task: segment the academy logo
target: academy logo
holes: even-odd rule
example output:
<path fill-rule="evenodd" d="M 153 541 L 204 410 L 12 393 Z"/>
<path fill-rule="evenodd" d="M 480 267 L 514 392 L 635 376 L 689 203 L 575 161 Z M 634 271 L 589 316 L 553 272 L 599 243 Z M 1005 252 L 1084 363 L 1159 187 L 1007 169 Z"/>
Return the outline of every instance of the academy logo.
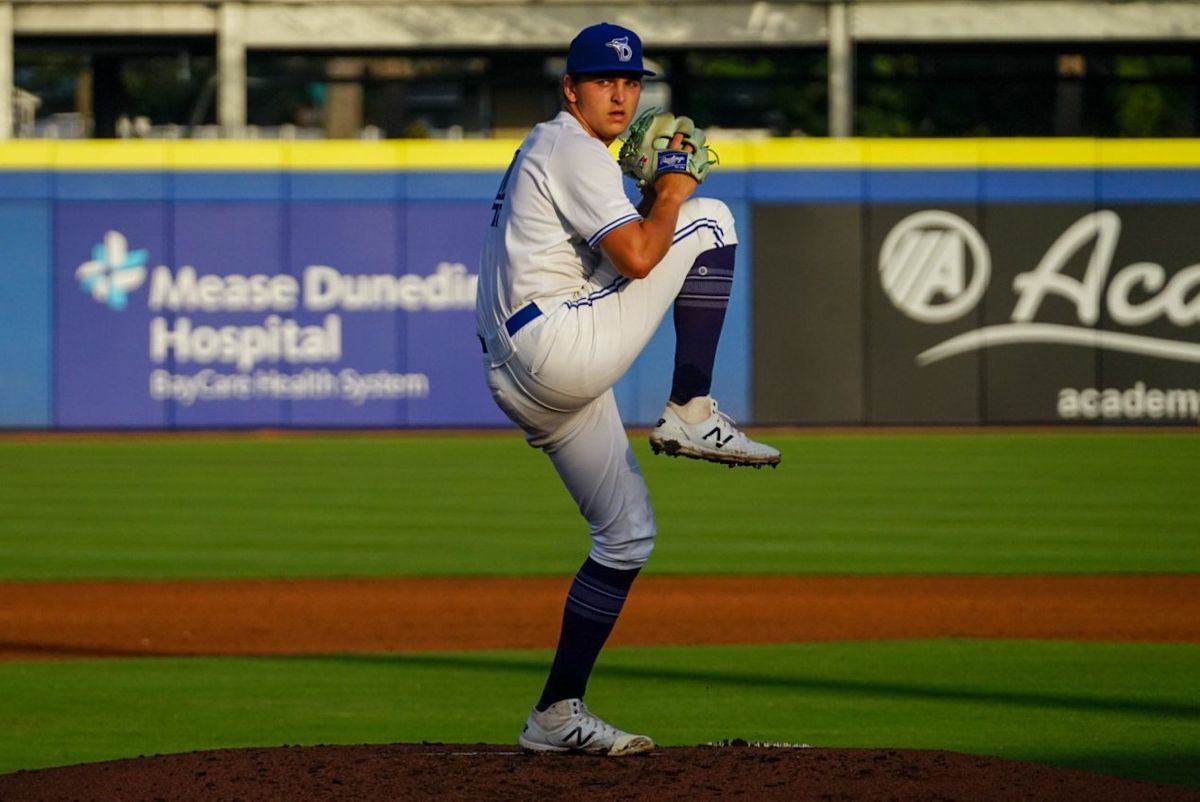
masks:
<path fill-rule="evenodd" d="M 923 366 L 968 352 L 997 346 L 1035 343 L 1087 347 L 1200 364 L 1200 343 L 1097 328 L 1104 321 L 1125 328 L 1144 326 L 1164 319 L 1184 331 L 1200 323 L 1200 264 L 1189 265 L 1169 276 L 1163 266 L 1149 261 L 1136 261 L 1114 271 L 1113 263 L 1123 222 L 1115 211 L 1101 210 L 1084 215 L 1055 239 L 1034 269 L 1016 275 L 1011 286 L 1017 297 L 1009 321 L 961 333 L 916 355 L 916 364 Z M 903 219 L 885 238 L 879 258 L 882 286 L 894 305 L 909 317 L 924 323 L 942 323 L 956 320 L 974 308 L 985 289 L 990 268 L 988 250 L 978 232 L 963 219 L 944 211 L 926 210 Z M 1072 305 L 1078 325 L 1038 322 L 1036 318 L 1044 302 L 1052 296 Z M 1080 256 L 1087 258 L 1082 279 L 1068 274 L 1067 267 Z"/>
<path fill-rule="evenodd" d="M 146 279 L 146 262 L 149 254 L 145 248 L 129 252 L 126 238 L 119 231 L 107 231 L 104 240 L 93 247 L 91 260 L 78 266 L 75 275 L 82 289 L 92 295 L 93 299 L 116 311 L 125 310 L 129 294 L 138 289 Z"/>
<path fill-rule="evenodd" d="M 616 38 L 604 44 L 605 46 L 613 49 L 616 53 L 618 60 L 622 63 L 629 62 L 633 56 L 633 52 L 629 42 L 628 36 Z"/>
<path fill-rule="evenodd" d="M 964 219 L 946 211 L 926 210 L 906 217 L 895 226 L 885 239 L 880 252 L 879 267 L 883 288 L 895 305 L 913 319 L 927 323 L 946 323 L 960 318 L 975 306 L 986 288 L 990 271 L 990 254 L 978 231 Z"/>

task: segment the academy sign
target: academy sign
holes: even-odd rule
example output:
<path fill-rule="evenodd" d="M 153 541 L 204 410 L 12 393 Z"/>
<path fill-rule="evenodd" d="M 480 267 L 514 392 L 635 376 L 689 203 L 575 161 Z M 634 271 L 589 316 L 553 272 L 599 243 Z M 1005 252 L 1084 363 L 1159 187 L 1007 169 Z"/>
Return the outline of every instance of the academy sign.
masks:
<path fill-rule="evenodd" d="M 1186 339 L 1182 330 L 1178 339 L 1104 329 L 1102 320 L 1130 329 L 1163 320 L 1184 331 L 1200 323 L 1200 263 L 1169 272 L 1164 266 L 1147 260 L 1115 266 L 1114 256 L 1123 224 L 1116 211 L 1100 210 L 1085 215 L 1061 233 L 1033 268 L 1016 276 L 1012 283 L 1013 307 L 1008 323 L 986 326 L 955 335 L 916 355 L 916 364 L 923 367 L 965 353 L 995 346 L 1040 343 L 1097 348 L 1180 362 L 1200 363 L 1200 344 Z M 987 244 L 971 223 L 947 211 L 925 210 L 902 219 L 886 236 L 879 254 L 879 272 L 883 289 L 897 309 L 911 319 L 932 325 L 957 320 L 975 309 L 987 288 L 992 262 Z M 1077 324 L 1039 322 L 1038 315 L 1044 302 L 1053 296 L 1064 300 L 1072 306 Z M 1079 257 L 1086 257 L 1086 268 L 1081 279 L 1067 274 L 1068 263 Z"/>

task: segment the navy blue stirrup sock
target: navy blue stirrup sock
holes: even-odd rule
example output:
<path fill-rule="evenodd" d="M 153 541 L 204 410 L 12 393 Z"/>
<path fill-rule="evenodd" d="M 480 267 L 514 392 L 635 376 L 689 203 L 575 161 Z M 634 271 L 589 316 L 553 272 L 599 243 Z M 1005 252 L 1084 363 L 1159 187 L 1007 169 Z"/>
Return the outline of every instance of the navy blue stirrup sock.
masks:
<path fill-rule="evenodd" d="M 727 245 L 703 252 L 697 258 L 686 277 L 682 288 L 674 303 L 674 324 L 676 336 L 675 364 L 670 399 L 677 404 L 683 404 L 695 397 L 709 395 L 716 351 L 732 287 L 736 245 Z"/>
<path fill-rule="evenodd" d="M 640 569 L 624 570 L 609 568 L 594 561 L 589 557 L 577 573 L 567 595 L 558 647 L 543 693 L 536 707 L 540 711 L 563 699 L 582 698 L 595 662 L 618 617 L 629 590 Z"/>

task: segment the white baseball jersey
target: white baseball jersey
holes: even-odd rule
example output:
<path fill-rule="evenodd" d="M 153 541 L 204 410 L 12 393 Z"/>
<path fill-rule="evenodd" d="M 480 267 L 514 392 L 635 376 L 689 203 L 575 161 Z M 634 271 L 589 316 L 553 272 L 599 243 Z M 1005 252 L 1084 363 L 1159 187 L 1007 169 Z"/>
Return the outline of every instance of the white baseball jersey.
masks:
<path fill-rule="evenodd" d="M 529 444 L 545 450 L 590 527 L 593 560 L 611 568 L 630 569 L 646 563 L 656 531 L 648 493 L 622 424 L 612 387 L 645 346 L 681 289 L 691 266 L 706 251 L 737 242 L 733 219 L 726 205 L 711 198 L 692 198 L 682 205 L 669 254 L 644 279 L 632 280 L 621 275 L 598 247 L 605 234 L 641 218 L 624 193 L 620 168 L 603 143 L 587 134 L 576 119 L 565 112 L 532 130 L 514 158 L 497 194 L 481 257 L 476 310 L 477 328 L 486 352 L 483 357 L 486 381 L 498 406 L 523 429 Z"/>
<path fill-rule="evenodd" d="M 613 229 L 642 218 L 624 193 L 620 167 L 602 142 L 586 133 L 576 118 L 563 110 L 553 120 L 537 125 L 522 143 L 503 180 L 493 208 L 493 215 L 482 252 L 477 299 L 477 331 L 498 360 L 508 356 L 501 332 L 505 320 L 532 299 L 552 303 L 576 296 L 602 261 L 598 242 Z"/>

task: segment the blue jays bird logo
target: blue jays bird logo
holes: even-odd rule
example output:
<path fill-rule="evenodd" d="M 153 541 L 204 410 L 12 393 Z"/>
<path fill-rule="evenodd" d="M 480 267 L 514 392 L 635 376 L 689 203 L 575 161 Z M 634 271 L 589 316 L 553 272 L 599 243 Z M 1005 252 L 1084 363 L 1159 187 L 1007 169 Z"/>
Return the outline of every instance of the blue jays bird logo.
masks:
<path fill-rule="evenodd" d="M 633 53 L 631 46 L 629 44 L 629 36 L 616 38 L 604 44 L 607 47 L 613 48 L 617 56 L 619 61 L 623 63 L 628 62 L 632 59 Z"/>

